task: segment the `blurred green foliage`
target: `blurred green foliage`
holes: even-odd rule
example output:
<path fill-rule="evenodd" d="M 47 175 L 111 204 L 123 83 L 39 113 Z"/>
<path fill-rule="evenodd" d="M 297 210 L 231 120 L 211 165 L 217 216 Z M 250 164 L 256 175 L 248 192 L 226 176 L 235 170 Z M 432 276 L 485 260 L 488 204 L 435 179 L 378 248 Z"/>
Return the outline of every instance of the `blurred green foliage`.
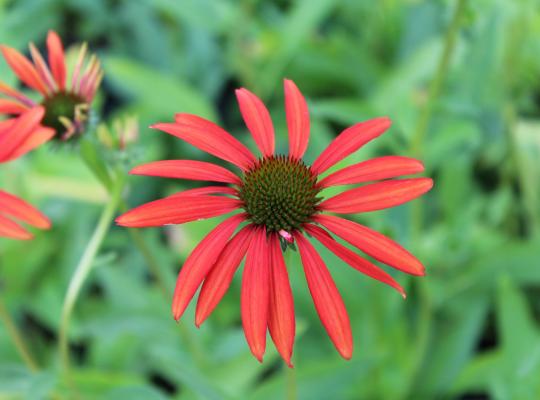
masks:
<path fill-rule="evenodd" d="M 107 193 L 81 160 L 78 147 L 44 148 L 0 170 L 2 187 L 36 203 L 55 222 L 52 231 L 39 233 L 31 243 L 0 240 L 0 281 L 2 298 L 22 331 L 40 367 L 36 373 L 24 366 L 3 326 L 0 330 L 0 399 L 78 398 L 83 399 L 281 399 L 296 393 L 300 399 L 540 399 L 540 42 L 540 2 L 536 0 L 383 0 L 379 1 L 329 0 L 266 1 L 260 0 L 0 0 L 0 43 L 23 49 L 30 40 L 42 47 L 47 30 L 55 28 L 69 45 L 87 41 L 104 63 L 106 78 L 97 104 L 104 121 L 127 112 L 140 116 L 141 141 L 129 164 L 172 158 L 204 159 L 204 153 L 146 127 L 153 122 L 172 120 L 173 112 L 192 112 L 216 121 L 253 147 L 239 114 L 232 89 L 243 85 L 261 96 L 269 106 L 276 128 L 279 151 L 287 150 L 282 88 L 282 77 L 293 78 L 308 99 L 313 123 L 307 161 L 311 161 L 346 125 L 385 114 L 395 122 L 390 131 L 341 165 L 384 154 L 416 155 L 426 162 L 427 175 L 435 179 L 435 189 L 424 199 L 392 210 L 361 215 L 358 220 L 395 238 L 423 261 L 429 274 L 423 279 L 394 274 L 410 294 L 406 301 L 386 287 L 353 271 L 324 249 L 319 247 L 341 291 L 351 318 L 356 348 L 352 362 L 340 359 L 321 327 L 309 296 L 297 253 L 287 253 L 298 323 L 293 371 L 288 371 L 271 345 L 262 366 L 250 354 L 241 330 L 239 306 L 239 275 L 217 311 L 199 331 L 192 326 L 192 308 L 178 326 L 170 316 L 170 293 L 164 296 L 125 229 L 114 227 L 109 234 L 77 306 L 69 335 L 75 371 L 66 379 L 60 373 L 56 341 L 63 298 L 69 279 L 97 220 Z M 212 220 L 163 229 L 147 229 L 141 232 L 159 261 L 160 271 L 172 288 L 182 260 L 216 222 Z M 131 177 L 128 204 L 136 205 L 191 186 L 172 180 Z M 0 62 L 0 78 L 13 84 L 15 78 L 4 62 Z"/>

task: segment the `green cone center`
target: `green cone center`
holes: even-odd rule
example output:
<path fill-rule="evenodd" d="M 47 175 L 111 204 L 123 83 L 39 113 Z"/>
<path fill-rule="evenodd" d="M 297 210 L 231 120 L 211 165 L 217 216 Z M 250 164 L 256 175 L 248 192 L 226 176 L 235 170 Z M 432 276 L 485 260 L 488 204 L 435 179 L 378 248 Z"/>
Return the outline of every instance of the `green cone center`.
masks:
<path fill-rule="evenodd" d="M 54 129 L 58 134 L 54 137 L 59 137 L 58 133 L 64 132 L 66 128 L 59 118 L 64 117 L 71 121 L 75 121 L 76 115 L 76 107 L 85 103 L 85 100 L 78 96 L 72 93 L 61 91 L 45 98 L 41 104 L 45 109 L 45 115 L 43 119 L 43 125 Z"/>
<path fill-rule="evenodd" d="M 316 206 L 320 200 L 317 196 L 320 190 L 316 185 L 316 177 L 309 168 L 300 160 L 294 160 L 284 156 L 273 156 L 260 159 L 256 165 L 243 175 L 243 185 L 240 191 L 240 197 L 244 203 L 244 208 L 252 222 L 258 225 L 265 225 L 268 232 L 284 230 L 290 232 L 300 229 L 302 224 L 308 222 L 316 211 Z"/>

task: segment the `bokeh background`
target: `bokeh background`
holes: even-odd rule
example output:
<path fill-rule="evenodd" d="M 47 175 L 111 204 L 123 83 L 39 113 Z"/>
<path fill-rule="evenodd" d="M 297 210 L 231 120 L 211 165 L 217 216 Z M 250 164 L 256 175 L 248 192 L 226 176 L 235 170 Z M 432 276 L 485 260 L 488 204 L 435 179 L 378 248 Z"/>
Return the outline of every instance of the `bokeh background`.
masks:
<path fill-rule="evenodd" d="M 0 0 L 0 42 L 23 50 L 31 40 L 42 49 L 47 29 L 56 29 L 68 45 L 87 41 L 103 62 L 106 78 L 96 105 L 96 117 L 105 122 L 125 113 L 139 116 L 140 139 L 126 161 L 126 166 L 160 159 L 183 158 L 204 160 L 207 156 L 173 138 L 146 128 L 150 123 L 172 120 L 173 112 L 190 112 L 212 119 L 253 147 L 236 105 L 233 89 L 244 86 L 258 94 L 269 106 L 277 131 L 278 150 L 287 151 L 282 78 L 293 78 L 308 99 L 312 120 L 311 139 L 306 158 L 309 162 L 347 125 L 377 116 L 389 115 L 394 123 L 389 132 L 346 160 L 348 164 L 381 154 L 416 155 L 426 163 L 426 175 L 435 179 L 435 189 L 421 200 L 390 210 L 360 215 L 356 219 L 396 239 L 425 262 L 428 276 L 414 279 L 401 274 L 393 274 L 409 293 L 406 301 L 389 288 L 357 273 L 319 246 L 348 308 L 354 333 L 355 353 L 351 362 L 340 359 L 317 318 L 296 252 L 287 254 L 296 307 L 298 328 L 293 370 L 289 372 L 270 344 L 262 366 L 250 354 L 241 329 L 239 302 L 240 274 L 214 315 L 198 331 L 193 325 L 192 307 L 179 325 L 170 316 L 171 291 L 181 263 L 216 220 L 139 232 L 158 261 L 158 270 L 151 270 L 125 229 L 112 226 L 75 308 L 69 333 L 72 367 L 67 377 L 60 370 L 57 342 L 61 308 L 67 285 L 107 198 L 107 193 L 82 160 L 78 145 L 50 145 L 0 169 L 2 187 L 33 202 L 53 220 L 54 228 L 25 243 L 0 239 L 0 287 L 2 300 L 23 334 L 40 368 L 33 371 L 22 362 L 3 325 L 0 329 L 0 399 L 475 399 L 539 399 L 540 395 L 540 6 L 538 0 L 380 0 L 215 1 L 207 0 Z M 182 181 L 131 177 L 125 198 L 131 207 L 192 186 Z M 3 59 L 0 63 L 1 81 L 16 82 Z"/>

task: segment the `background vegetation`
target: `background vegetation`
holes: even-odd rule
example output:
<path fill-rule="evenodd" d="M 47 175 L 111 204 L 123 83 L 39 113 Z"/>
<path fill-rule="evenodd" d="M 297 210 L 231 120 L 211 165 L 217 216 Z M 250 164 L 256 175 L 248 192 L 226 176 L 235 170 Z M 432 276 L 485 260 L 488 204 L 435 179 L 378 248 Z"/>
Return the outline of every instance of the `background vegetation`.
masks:
<path fill-rule="evenodd" d="M 52 231 L 38 233 L 31 243 L 0 240 L 0 287 L 2 300 L 24 335 L 38 368 L 25 366 L 4 327 L 0 328 L 0 398 L 169 399 L 368 399 L 540 399 L 540 179 L 540 3 L 536 0 L 381 0 L 214 1 L 208 0 L 0 0 L 0 42 L 22 49 L 32 40 L 42 48 L 47 29 L 56 29 L 69 45 L 86 40 L 104 63 L 106 77 L 96 108 L 104 121 L 132 112 L 140 117 L 140 139 L 126 165 L 170 158 L 205 159 L 203 153 L 146 127 L 155 121 L 170 121 L 174 112 L 191 112 L 212 119 L 246 142 L 250 140 L 238 112 L 233 89 L 243 85 L 263 97 L 272 112 L 281 151 L 287 148 L 282 87 L 283 76 L 295 80 L 308 99 L 313 123 L 307 159 L 312 160 L 343 127 L 376 116 L 389 115 L 395 123 L 390 131 L 349 159 L 348 163 L 383 154 L 415 155 L 422 159 L 436 186 L 426 198 L 392 210 L 361 215 L 357 219 L 397 239 L 425 263 L 428 273 L 424 279 L 395 274 L 410 294 L 406 301 L 390 289 L 353 271 L 321 248 L 350 313 L 355 343 L 355 356 L 349 363 L 340 359 L 318 321 L 296 253 L 287 254 L 296 306 L 298 327 L 293 371 L 288 371 L 272 348 L 261 365 L 251 356 L 240 328 L 239 275 L 222 304 L 199 331 L 192 325 L 192 308 L 178 326 L 170 316 L 170 297 L 176 274 L 184 258 L 216 221 L 139 231 L 158 261 L 158 269 L 151 271 L 126 229 L 112 227 L 75 309 L 69 333 L 72 367 L 67 377 L 61 373 L 57 343 L 63 298 L 73 272 L 108 195 L 81 159 L 79 146 L 47 146 L 0 170 L 1 187 L 36 203 L 55 222 Z M 132 206 L 189 187 L 182 181 L 130 177 L 126 201 Z M 12 84 L 15 78 L 4 62 L 0 62 L 0 78 Z"/>

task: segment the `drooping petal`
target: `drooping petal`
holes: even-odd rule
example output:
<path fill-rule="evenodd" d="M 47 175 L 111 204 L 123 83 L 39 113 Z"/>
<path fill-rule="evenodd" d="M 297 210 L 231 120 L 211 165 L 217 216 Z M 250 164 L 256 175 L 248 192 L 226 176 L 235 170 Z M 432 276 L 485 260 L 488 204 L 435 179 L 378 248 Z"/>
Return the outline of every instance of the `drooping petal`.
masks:
<path fill-rule="evenodd" d="M 177 197 L 196 196 L 216 194 L 225 194 L 229 195 L 238 196 L 238 190 L 232 187 L 224 186 L 208 186 L 205 187 L 190 189 L 170 195 L 168 198 Z"/>
<path fill-rule="evenodd" d="M 354 222 L 338 217 L 327 215 L 316 215 L 312 219 L 323 226 L 336 235 L 382 263 L 386 264 L 409 274 L 416 275 L 425 275 L 425 269 L 421 262 L 399 244 L 376 231 Z"/>
<path fill-rule="evenodd" d="M 28 86 L 38 91 L 43 95 L 47 95 L 47 90 L 45 85 L 38 73 L 30 61 L 24 56 L 16 50 L 6 46 L 0 45 L 0 49 L 2 52 L 6 61 L 14 72 L 19 78 L 23 82 Z"/>
<path fill-rule="evenodd" d="M 346 129 L 335 138 L 330 144 L 319 156 L 312 165 L 312 169 L 316 174 L 320 174 L 343 159 L 356 151 L 365 144 L 384 133 L 390 127 L 391 123 L 390 118 L 382 117 L 359 123 Z"/>
<path fill-rule="evenodd" d="M 5 217 L 0 214 L 0 237 L 4 237 L 21 240 L 28 240 L 33 238 L 33 235 L 26 230 L 15 222 Z"/>
<path fill-rule="evenodd" d="M 229 218 L 221 223 L 213 230 L 199 243 L 186 260 L 178 276 L 174 293 L 172 305 L 172 312 L 175 319 L 179 320 L 201 283 L 213 266 L 226 245 L 229 239 L 240 223 L 245 220 L 245 214 L 239 214 Z"/>
<path fill-rule="evenodd" d="M 91 101 L 91 93 L 94 92 L 94 88 L 96 80 L 100 74 L 101 70 L 101 65 L 99 59 L 92 54 L 91 60 L 82 76 L 79 88 L 80 95 L 88 101 Z"/>
<path fill-rule="evenodd" d="M 159 226 L 171 224 L 182 224 L 188 222 L 215 217 L 224 214 L 228 213 L 238 208 L 242 203 L 238 200 L 225 197 L 211 196 L 201 196 L 195 198 L 192 196 L 179 196 L 169 197 L 147 203 L 133 209 L 125 213 L 116 219 L 118 225 L 129 227 L 144 227 Z"/>
<path fill-rule="evenodd" d="M 64 90 L 66 81 L 66 69 L 63 45 L 61 40 L 57 33 L 52 30 L 48 32 L 47 39 L 47 44 L 49 64 L 54 78 L 61 91 Z"/>
<path fill-rule="evenodd" d="M 336 241 L 325 231 L 319 227 L 308 223 L 305 227 L 306 231 L 318 240 L 327 248 L 352 267 L 364 274 L 370 277 L 380 281 L 394 288 L 405 298 L 406 296 L 404 289 L 387 273 L 383 270 L 367 260 L 361 257 Z"/>
<path fill-rule="evenodd" d="M 50 94 L 58 90 L 57 84 L 56 83 L 45 61 L 38 50 L 32 42 L 29 46 L 31 57 L 34 62 L 34 66 L 40 77 L 47 89 L 47 93 Z"/>
<path fill-rule="evenodd" d="M 80 94 L 78 95 L 84 96 L 83 94 L 88 82 L 90 72 L 94 69 L 98 60 L 95 54 L 91 54 L 89 60 L 84 69 L 81 74 L 80 78 L 77 83 L 73 88 L 74 92 Z M 82 67 L 84 65 L 81 65 L 81 69 Z"/>
<path fill-rule="evenodd" d="M 310 133 L 310 119 L 307 104 L 303 95 L 293 81 L 285 79 L 284 82 L 285 102 L 286 116 L 289 138 L 289 156 L 296 159 L 301 159 L 306 151 L 308 145 Z"/>
<path fill-rule="evenodd" d="M 425 170 L 421 161 L 413 158 L 398 156 L 385 156 L 372 159 L 352 165 L 337 171 L 327 176 L 319 182 L 319 187 L 327 187 L 341 185 L 357 184 L 359 183 L 394 178 L 399 176 L 419 173 Z"/>
<path fill-rule="evenodd" d="M 278 351 L 289 367 L 293 367 L 291 361 L 295 335 L 295 318 L 293 297 L 288 274 L 281 249 L 278 236 L 272 233 L 269 238 L 270 254 L 270 288 L 268 326 L 270 334 Z"/>
<path fill-rule="evenodd" d="M 101 83 L 104 77 L 104 71 L 100 70 L 98 74 L 90 85 L 88 90 L 87 93 L 86 98 L 88 102 L 91 102 L 100 86 Z"/>
<path fill-rule="evenodd" d="M 50 140 L 55 134 L 55 130 L 51 128 L 43 127 L 38 127 L 12 152 L 10 156 L 5 159 L 4 162 L 10 161 L 18 158 L 32 150 L 36 148 Z"/>
<path fill-rule="evenodd" d="M 4 130 L 2 135 L 0 135 L 0 162 L 4 162 L 7 160 L 11 159 L 12 154 L 17 151 L 18 147 L 22 145 L 35 130 L 38 126 L 42 119 L 45 111 L 43 107 L 35 107 L 22 114 L 11 122 L 9 122 L 9 130 Z"/>
<path fill-rule="evenodd" d="M 257 96 L 246 89 L 244 88 L 236 90 L 236 94 L 242 116 L 255 141 L 263 156 L 270 156 L 274 154 L 275 146 L 274 127 L 269 113 L 266 107 L 263 103 Z"/>
<path fill-rule="evenodd" d="M 198 299 L 196 311 L 195 323 L 198 328 L 210 315 L 226 293 L 239 266 L 246 253 L 252 238 L 254 231 L 253 225 L 247 225 L 238 232 L 227 244 L 204 281 Z"/>
<path fill-rule="evenodd" d="M 326 266 L 314 247 L 309 242 L 301 233 L 295 234 L 305 273 L 308 286 L 318 314 L 324 327 L 339 353 L 343 358 L 348 359 L 352 358 L 353 346 L 352 335 L 349 318 L 344 303 Z"/>
<path fill-rule="evenodd" d="M 269 274 L 270 264 L 269 249 L 266 236 L 266 229 L 258 227 L 255 231 L 251 242 L 247 252 L 242 280 L 241 299 L 241 304 L 242 324 L 247 342 L 254 356 L 261 362 L 266 348 L 266 332 L 268 324 L 269 284 Z"/>
<path fill-rule="evenodd" d="M 80 78 L 81 70 L 83 66 L 87 51 L 88 46 L 85 41 L 81 46 L 78 54 L 74 69 L 73 70 L 71 81 L 71 91 L 78 92 L 80 84 Z"/>
<path fill-rule="evenodd" d="M 28 107 L 20 102 L 15 100 L 11 100 L 5 99 L 0 98 L 0 114 L 12 114 L 17 115 L 22 113 L 28 110 Z"/>
<path fill-rule="evenodd" d="M 175 117 L 176 123 L 160 123 L 152 126 L 152 128 L 158 129 L 175 136 L 210 154 L 222 159 L 230 162 L 245 170 L 249 169 L 255 162 L 255 158 L 251 152 L 240 142 L 224 130 L 212 122 L 196 116 L 188 114 L 177 114 Z"/>
<path fill-rule="evenodd" d="M 30 99 L 26 96 L 17 90 L 14 89 L 8 85 L 1 81 L 0 82 L 0 93 L 12 98 L 18 100 L 22 103 L 30 107 L 35 106 L 35 103 Z"/>
<path fill-rule="evenodd" d="M 50 229 L 51 224 L 48 218 L 28 203 L 17 197 L 4 191 L 0 190 L 0 213 L 7 215 L 35 227 L 42 229 Z"/>
<path fill-rule="evenodd" d="M 229 170 L 215 164 L 207 162 L 187 160 L 164 160 L 141 165 L 134 168 L 130 171 L 131 174 L 140 175 L 193 180 L 210 181 L 237 184 L 241 184 L 240 178 Z"/>
<path fill-rule="evenodd" d="M 374 211 L 388 208 L 400 205 L 416 198 L 428 192 L 433 187 L 433 181 L 429 178 L 413 178 L 407 179 L 383 181 L 349 190 L 323 201 L 319 206 L 320 210 L 338 213 L 356 213 Z"/>

